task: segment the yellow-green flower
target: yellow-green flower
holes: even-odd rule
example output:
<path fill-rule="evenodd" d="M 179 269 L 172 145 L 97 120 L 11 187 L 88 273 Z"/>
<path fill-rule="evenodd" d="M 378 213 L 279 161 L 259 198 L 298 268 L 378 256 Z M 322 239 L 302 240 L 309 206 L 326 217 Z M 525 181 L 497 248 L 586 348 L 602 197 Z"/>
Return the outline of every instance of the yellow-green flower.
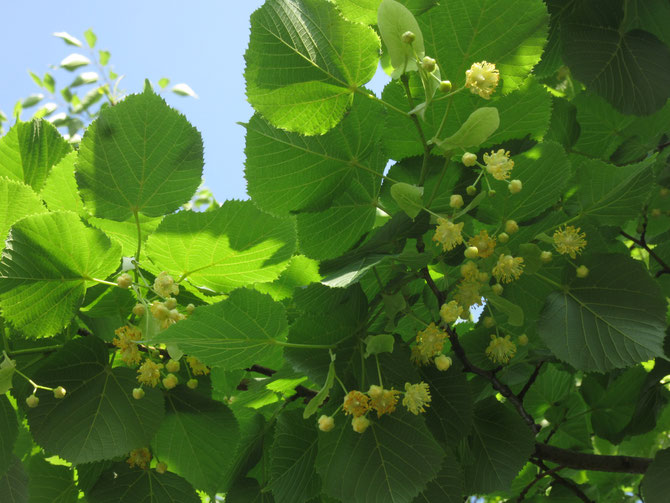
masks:
<path fill-rule="evenodd" d="M 481 230 L 479 234 L 473 237 L 468 240 L 468 244 L 473 247 L 476 247 L 478 251 L 478 256 L 481 258 L 486 258 L 492 255 L 494 251 L 496 244 L 496 239 L 489 236 L 487 230 Z"/>
<path fill-rule="evenodd" d="M 509 158 L 510 152 L 500 148 L 498 151 L 483 155 L 483 159 L 486 165 L 486 171 L 498 180 L 505 180 L 510 177 L 510 173 L 514 166 L 514 161 Z"/>
<path fill-rule="evenodd" d="M 444 251 L 448 251 L 451 250 L 464 241 L 461 234 L 464 224 L 463 222 L 456 224 L 444 218 L 438 218 L 437 222 L 438 224 L 434 235 L 432 239 L 442 246 Z"/>
<path fill-rule="evenodd" d="M 524 267 L 523 263 L 524 259 L 520 257 L 515 257 L 508 255 L 501 254 L 496 265 L 493 267 L 493 273 L 497 280 L 504 283 L 508 283 L 519 278 L 523 271 Z"/>
<path fill-rule="evenodd" d="M 160 378 L 160 369 L 164 368 L 162 364 L 158 364 L 149 359 L 146 359 L 143 364 L 139 367 L 137 381 L 143 384 L 146 384 L 154 388 L 158 382 Z"/>
<path fill-rule="evenodd" d="M 435 323 L 431 323 L 426 329 L 418 332 L 416 339 L 416 344 L 412 349 L 412 361 L 420 365 L 426 365 L 430 363 L 433 357 L 441 353 L 447 336 L 446 332 L 435 325 Z"/>
<path fill-rule="evenodd" d="M 462 306 L 459 306 L 457 302 L 452 300 L 448 303 L 443 304 L 440 309 L 440 315 L 442 319 L 445 323 L 452 323 L 456 321 L 460 316 L 463 312 Z"/>
<path fill-rule="evenodd" d="M 499 337 L 495 335 L 491 335 L 491 341 L 485 351 L 487 357 L 495 363 L 506 364 L 514 355 L 516 351 L 516 346 L 510 339 L 510 335 L 503 337 Z"/>
<path fill-rule="evenodd" d="M 497 86 L 499 81 L 499 71 L 496 69 L 495 64 L 483 61 L 481 62 L 472 64 L 470 69 L 466 71 L 466 87 L 470 88 L 472 93 L 476 94 L 485 99 L 489 99 Z"/>
<path fill-rule="evenodd" d="M 358 417 L 364 415 L 370 408 L 369 404 L 370 400 L 369 397 L 360 391 L 352 390 L 345 397 L 343 403 L 343 409 L 345 413 Z"/>
<path fill-rule="evenodd" d="M 576 259 L 576 254 L 580 253 L 587 243 L 585 239 L 585 234 L 580 232 L 580 228 L 572 226 L 565 226 L 556 230 L 553 235 L 554 248 L 561 254 L 568 254 L 572 259 Z"/>
<path fill-rule="evenodd" d="M 405 395 L 402 402 L 405 407 L 413 414 L 417 415 L 421 412 L 425 412 L 425 407 L 428 407 L 431 400 L 429 385 L 423 382 L 416 384 L 405 383 Z"/>

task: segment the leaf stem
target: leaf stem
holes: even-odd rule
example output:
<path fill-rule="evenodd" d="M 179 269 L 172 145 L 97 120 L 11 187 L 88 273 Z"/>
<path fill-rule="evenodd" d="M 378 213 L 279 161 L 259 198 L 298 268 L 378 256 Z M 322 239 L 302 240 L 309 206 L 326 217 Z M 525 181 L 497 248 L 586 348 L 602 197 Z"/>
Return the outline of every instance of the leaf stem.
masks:
<path fill-rule="evenodd" d="M 7 350 L 8 355 L 14 357 L 23 355 L 38 354 L 46 353 L 56 351 L 64 346 L 61 344 L 56 345 L 48 346 L 43 346 L 31 348 L 22 349 L 11 351 Z"/>
<path fill-rule="evenodd" d="M 337 346 L 333 345 L 329 345 L 307 344 L 291 343 L 283 341 L 275 341 L 275 345 L 276 344 L 280 346 L 289 348 L 306 349 L 333 349 Z"/>
<path fill-rule="evenodd" d="M 383 387 L 383 383 L 381 371 L 377 353 L 376 355 L 375 353 L 375 359 L 377 370 L 379 382 L 379 385 L 382 389 Z"/>
<path fill-rule="evenodd" d="M 137 211 L 133 212 L 136 225 L 137 233 L 137 247 L 135 255 L 135 267 L 134 271 L 135 283 L 139 283 L 138 268 L 140 259 L 142 239 L 141 238 L 141 228 L 139 219 L 139 215 Z"/>
<path fill-rule="evenodd" d="M 84 279 L 91 281 L 97 282 L 98 283 L 116 287 L 120 286 L 117 283 L 90 277 L 85 277 Z"/>

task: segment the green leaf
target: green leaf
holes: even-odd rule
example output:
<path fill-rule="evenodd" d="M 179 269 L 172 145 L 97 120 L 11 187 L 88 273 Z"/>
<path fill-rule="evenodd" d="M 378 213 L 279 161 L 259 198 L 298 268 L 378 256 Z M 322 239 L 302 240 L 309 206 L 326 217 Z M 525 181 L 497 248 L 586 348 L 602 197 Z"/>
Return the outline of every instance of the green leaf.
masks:
<path fill-rule="evenodd" d="M 658 286 L 651 278 L 641 263 L 623 255 L 597 256 L 585 263 L 590 271 L 587 279 L 575 279 L 560 292 L 553 292 L 547 298 L 538 326 L 538 332 L 551 351 L 560 359 L 580 370 L 602 372 L 615 368 L 627 367 L 663 354 L 666 304 Z"/>
<path fill-rule="evenodd" d="M 10 457 L 10 466 L 7 472 L 2 476 L 0 476 L 0 492 L 3 496 L 3 503 L 29 503 L 28 486 L 28 477 L 20 460 L 14 456 Z"/>
<path fill-rule="evenodd" d="M 670 479 L 667 474 L 670 470 L 670 449 L 664 449 L 658 451 L 655 456 L 653 461 L 647 470 L 642 481 L 641 487 L 646 503 L 664 503 L 667 499 L 668 492 L 670 491 Z"/>
<path fill-rule="evenodd" d="M 260 208 L 273 213 L 284 214 L 297 211 L 326 209 L 334 198 L 344 192 L 357 174 L 377 173 L 379 179 L 388 159 L 379 154 L 379 139 L 384 123 L 384 111 L 381 105 L 357 96 L 353 109 L 337 127 L 320 137 L 308 137 L 275 129 L 258 115 L 254 115 L 247 126 L 245 175 L 248 182 L 248 192 Z"/>
<path fill-rule="evenodd" d="M 60 63 L 60 67 L 65 69 L 69 71 L 73 71 L 78 68 L 85 66 L 91 63 L 90 59 L 83 55 L 75 53 L 73 53 L 64 58 Z"/>
<path fill-rule="evenodd" d="M 541 0 L 520 0 L 513 2 L 501 2 L 497 0 L 452 0 L 441 3 L 430 11 L 430 16 L 419 17 L 426 47 L 426 53 L 436 59 L 444 76 L 450 80 L 456 89 L 465 84 L 465 72 L 472 64 L 483 60 L 494 62 L 499 70 L 502 80 L 502 91 L 506 93 L 520 86 L 533 67 L 540 59 L 546 40 L 549 19 L 546 7 Z"/>
<path fill-rule="evenodd" d="M 594 434 L 618 444 L 623 438 L 622 431 L 630 422 L 635 412 L 638 398 L 641 393 L 642 386 L 647 376 L 646 372 L 640 365 L 624 371 L 618 378 L 600 382 L 597 375 L 589 375 L 582 381 L 580 392 L 591 409 L 591 422 Z"/>
<path fill-rule="evenodd" d="M 655 156 L 652 156 L 639 163 L 625 166 L 616 166 L 594 159 L 586 160 L 577 167 L 577 181 L 581 187 L 577 195 L 582 214 L 596 218 L 599 223 L 620 224 L 635 217 L 648 197 L 653 177 L 651 169 Z"/>
<path fill-rule="evenodd" d="M 377 12 L 377 24 L 383 41 L 389 53 L 392 65 L 394 69 L 393 77 L 398 79 L 401 74 L 412 71 L 418 71 L 417 58 L 422 59 L 425 54 L 423 39 L 420 27 L 411 12 L 402 4 L 394 0 L 382 0 Z M 402 42 L 402 35 L 406 32 L 412 32 L 416 39 L 410 44 Z"/>
<path fill-rule="evenodd" d="M 524 314 L 523 310 L 519 305 L 515 304 L 508 300 L 491 292 L 486 297 L 488 302 L 497 310 L 507 315 L 508 316 L 507 323 L 513 326 L 520 327 L 524 325 Z"/>
<path fill-rule="evenodd" d="M 52 35 L 56 37 L 61 38 L 66 44 L 79 47 L 82 47 L 82 43 L 76 38 L 66 32 L 56 32 L 52 34 Z"/>
<path fill-rule="evenodd" d="M 443 373 L 432 366 L 421 368 L 421 377 L 430 387 L 432 399 L 430 406 L 427 410 L 426 419 L 428 427 L 438 440 L 449 445 L 454 445 L 471 432 L 473 413 L 473 399 L 466 375 L 455 365 Z"/>
<path fill-rule="evenodd" d="M 454 134 L 435 143 L 441 149 L 446 151 L 458 148 L 463 149 L 467 149 L 471 147 L 477 147 L 485 142 L 498 128 L 500 124 L 500 120 L 497 107 L 482 107 L 472 112 L 466 120 Z"/>
<path fill-rule="evenodd" d="M 354 90 L 369 81 L 374 75 L 378 65 L 379 39 L 371 28 L 345 20 L 339 13 L 334 5 L 316 0 L 269 0 L 251 16 L 251 33 L 249 46 L 245 55 L 247 95 L 251 105 L 276 127 L 309 135 L 323 134 L 338 123 L 351 103 Z"/>
<path fill-rule="evenodd" d="M 4 475 L 10 467 L 12 461 L 14 445 L 17 439 L 18 433 L 18 425 L 16 413 L 8 399 L 4 394 L 7 390 L 2 391 L 0 395 L 0 476 Z"/>
<path fill-rule="evenodd" d="M 308 256 L 322 260 L 336 257 L 344 253 L 357 243 L 361 236 L 373 227 L 377 215 L 376 202 L 376 197 L 379 191 L 379 181 L 370 176 L 366 184 L 358 180 L 353 180 L 345 192 L 336 197 L 328 208 L 323 211 L 299 213 L 296 218 L 300 250 Z"/>
<path fill-rule="evenodd" d="M 43 80 L 44 87 L 51 93 L 53 94 L 55 91 L 55 81 L 53 77 L 48 73 L 45 73 Z"/>
<path fill-rule="evenodd" d="M 226 503 L 274 503 L 274 499 L 271 493 L 263 491 L 256 479 L 248 478 L 239 478 L 226 494 Z"/>
<path fill-rule="evenodd" d="M 441 470 L 432 481 L 430 481 L 426 487 L 413 501 L 413 503 L 432 503 L 436 502 L 445 503 L 463 503 L 464 483 L 462 470 L 457 458 L 449 449 L 445 449 L 447 453 L 443 461 Z"/>
<path fill-rule="evenodd" d="M 14 373 L 15 373 L 16 365 L 15 361 L 10 359 L 5 351 L 3 351 L 3 359 L 0 365 L 0 395 L 2 395 L 12 388 L 12 381 Z"/>
<path fill-rule="evenodd" d="M 336 375 L 335 364 L 335 355 L 331 354 L 331 358 L 326 379 L 324 384 L 317 394 L 309 401 L 303 412 L 302 418 L 306 419 L 313 415 L 324 402 L 328 396 L 333 386 Z"/>
<path fill-rule="evenodd" d="M 13 126 L 7 134 L 0 141 L 0 175 L 15 180 L 21 181 L 31 186 L 36 192 L 40 191 L 52 167 L 60 161 L 72 149 L 54 126 L 43 120 L 36 120 L 29 122 L 20 122 Z"/>
<path fill-rule="evenodd" d="M 491 215 L 504 215 L 503 219 L 511 219 L 521 222 L 536 216 L 556 203 L 562 195 L 571 175 L 570 163 L 564 150 L 559 144 L 552 141 L 546 141 L 519 155 L 512 155 L 515 164 L 511 174 L 511 178 L 523 180 L 523 190 L 517 194 L 510 194 L 507 189 L 499 190 L 495 197 L 482 202 L 479 210 Z"/>
<path fill-rule="evenodd" d="M 572 374 L 559 369 L 556 364 L 546 363 L 537 378 L 524 397 L 524 406 L 533 416 L 542 417 L 550 407 L 558 405 L 560 401 L 574 389 L 574 378 Z"/>
<path fill-rule="evenodd" d="M 37 75 L 31 71 L 29 70 L 28 72 L 30 76 L 37 86 L 42 87 L 44 87 L 44 85 L 41 78 Z"/>
<path fill-rule="evenodd" d="M 166 216 L 158 228 L 149 238 L 147 244 L 147 255 L 158 270 L 167 270 L 199 287 L 203 286 L 219 292 L 226 292 L 242 286 L 274 281 L 287 266 L 296 246 L 294 223 L 290 220 L 271 216 L 258 210 L 251 201 L 229 201 L 214 211 L 200 213 L 185 211 Z"/>
<path fill-rule="evenodd" d="M 478 403 L 475 407 L 474 414 L 473 429 L 470 446 L 471 463 L 464 467 L 467 492 L 485 493 L 508 488 L 513 480 L 532 454 L 534 446 L 534 436 L 530 429 L 514 411 L 492 397 Z"/>
<path fill-rule="evenodd" d="M 278 418 L 271 452 L 270 481 L 268 485 L 277 503 L 302 503 L 319 494 L 321 485 L 320 480 L 314 469 L 317 456 L 318 436 L 318 430 L 313 421 L 305 421 L 298 410 L 286 410 Z"/>
<path fill-rule="evenodd" d="M 99 50 L 99 58 L 100 64 L 105 67 L 109 60 L 111 55 L 109 51 L 103 50 Z M 114 79 L 116 77 L 112 76 L 112 72 L 110 72 L 110 78 Z"/>
<path fill-rule="evenodd" d="M 32 94 L 23 100 L 21 104 L 23 109 L 29 108 L 36 105 L 37 104 L 44 98 L 44 95 L 40 93 L 36 94 Z"/>
<path fill-rule="evenodd" d="M 118 221 L 93 217 L 89 217 L 88 222 L 91 226 L 101 230 L 110 238 L 121 245 L 121 252 L 123 256 L 128 257 L 134 256 L 137 249 L 137 239 L 138 235 L 137 224 L 134 218 L 132 217 L 124 221 Z M 158 227 L 162 221 L 162 217 L 148 217 L 141 214 L 137 216 L 140 224 L 140 229 L 143 246 L 148 238 Z M 141 250 L 142 257 L 146 254 L 146 247 Z"/>
<path fill-rule="evenodd" d="M 322 478 L 324 492 L 328 495 L 351 503 L 363 503 L 373 500 L 400 503 L 411 502 L 425 486 L 438 473 L 444 453 L 425 427 L 423 419 L 399 408 L 392 414 L 384 416 L 380 419 L 371 418 L 371 424 L 364 434 L 355 433 L 348 422 L 337 426 L 333 431 L 319 434 L 319 450 L 316 462 L 316 468 Z"/>
<path fill-rule="evenodd" d="M 563 57 L 577 79 L 604 98 L 622 113 L 628 114 L 649 115 L 662 107 L 670 96 L 670 74 L 667 70 L 670 65 L 670 49 L 652 33 L 639 29 L 625 31 L 613 26 L 602 26 L 599 19 L 588 19 L 580 17 L 561 24 L 561 35 L 563 47 Z"/>
<path fill-rule="evenodd" d="M 86 288 L 86 282 L 94 278 L 105 278 L 114 272 L 119 265 L 120 248 L 114 244 L 100 231 L 86 227 L 75 213 L 57 212 L 28 216 L 12 227 L 0 265 L 0 304 L 5 318 L 28 337 L 47 337 L 55 334 L 67 325 L 81 304 Z"/>
<path fill-rule="evenodd" d="M 392 185 L 390 189 L 390 194 L 401 209 L 411 218 L 415 218 L 423 209 L 423 187 L 420 187 L 400 182 Z"/>
<path fill-rule="evenodd" d="M 93 31 L 89 28 L 84 32 L 84 36 L 86 40 L 88 45 L 91 49 L 95 47 L 97 41 L 97 37 Z"/>
<path fill-rule="evenodd" d="M 200 503 L 201 500 L 191 485 L 182 478 L 175 474 L 170 472 L 159 474 L 154 470 L 130 469 L 126 463 L 119 462 L 103 473 L 97 483 L 86 495 L 88 503 L 117 503 L 121 501 L 125 503 Z"/>
<path fill-rule="evenodd" d="M 65 466 L 57 466 L 46 461 L 43 456 L 38 454 L 31 457 L 27 464 L 27 469 L 29 480 L 28 487 L 30 496 L 29 503 L 77 503 L 79 491 L 73 478 L 74 470 Z"/>
<path fill-rule="evenodd" d="M 377 355 L 383 353 L 392 353 L 395 340 L 394 336 L 391 334 L 380 334 L 378 335 L 370 335 L 365 338 L 364 341 L 366 345 L 366 350 L 363 356 L 366 358 L 372 355 Z"/>
<path fill-rule="evenodd" d="M 122 102 L 103 110 L 97 120 L 89 126 L 80 145 L 76 176 L 80 191 L 86 205 L 94 216 L 126 221 L 135 211 L 154 218 L 174 211 L 190 199 L 201 182 L 203 162 L 202 139 L 197 130 L 179 113 L 167 105 L 164 100 L 149 90 L 142 94 L 129 96 Z"/>
<path fill-rule="evenodd" d="M 164 414 L 163 396 L 159 390 L 145 387 L 145 397 L 141 400 L 134 400 L 130 391 L 137 386 L 136 371 L 125 367 L 110 368 L 107 348 L 101 340 L 94 337 L 73 340 L 49 358 L 33 379 L 42 385 L 51 387 L 64 386 L 68 394 L 62 399 L 56 399 L 51 392 L 37 393 L 40 400 L 39 406 L 28 410 L 27 416 L 31 432 L 36 442 L 49 452 L 75 464 L 108 459 L 127 454 L 130 450 L 148 445 L 159 426 Z"/>
<path fill-rule="evenodd" d="M 321 280 L 321 276 L 319 273 L 318 262 L 302 255 L 296 255 L 291 258 L 288 266 L 280 275 L 276 280 L 270 283 L 258 283 L 253 286 L 258 292 L 269 294 L 276 301 L 285 299 L 290 297 L 296 288 L 303 287 Z"/>
<path fill-rule="evenodd" d="M 338 7 L 344 17 L 352 21 L 369 25 L 373 25 L 377 23 L 377 16 L 378 10 L 381 0 L 335 0 L 334 2 Z M 416 16 L 429 9 L 438 2 L 436 0 L 401 0 L 400 3 L 404 5 Z"/>
<path fill-rule="evenodd" d="M 189 85 L 184 83 L 174 85 L 171 89 L 171 91 L 176 94 L 182 96 L 189 96 L 194 98 L 198 98 L 198 96 Z"/>
<path fill-rule="evenodd" d="M 76 77 L 70 85 L 69 87 L 72 88 L 94 83 L 99 80 L 99 75 L 95 72 L 83 72 Z"/>
<path fill-rule="evenodd" d="M 170 79 L 164 77 L 160 79 L 159 79 L 157 83 L 158 85 L 161 89 L 165 89 L 170 82 Z"/>
<path fill-rule="evenodd" d="M 205 364 L 231 370 L 246 368 L 253 364 L 277 367 L 281 360 L 282 347 L 277 343 L 285 340 L 288 326 L 283 305 L 273 301 L 271 297 L 252 290 L 239 289 L 232 292 L 226 300 L 213 305 L 200 307 L 187 319 L 170 327 L 157 338 L 162 342 L 177 344 L 187 354 L 195 356 Z"/>
<path fill-rule="evenodd" d="M 210 494 L 217 491 L 222 480 L 222 474 L 230 470 L 233 460 L 232 456 L 220 456 L 224 452 L 233 452 L 237 447 L 239 434 L 237 422 L 231 411 L 224 404 L 209 399 L 183 386 L 179 386 L 166 395 L 166 414 L 152 442 L 152 450 L 159 459 L 167 464 L 170 470 L 180 475 L 197 488 L 205 491 Z M 212 459 L 218 459 L 217 463 L 212 463 Z"/>
<path fill-rule="evenodd" d="M 56 211 L 61 210 L 74 212 L 82 216 L 86 215 L 83 203 L 79 195 L 75 175 L 75 170 L 74 165 L 77 158 L 77 152 L 71 152 L 61 159 L 52 169 L 47 178 L 40 194 L 50 211 Z"/>
<path fill-rule="evenodd" d="M 19 181 L 12 180 L 5 178 L 0 178 L 0 251 L 4 248 L 5 239 L 9 230 L 12 225 L 27 215 L 42 213 L 46 212 L 46 209 L 35 192 L 28 186 Z"/>

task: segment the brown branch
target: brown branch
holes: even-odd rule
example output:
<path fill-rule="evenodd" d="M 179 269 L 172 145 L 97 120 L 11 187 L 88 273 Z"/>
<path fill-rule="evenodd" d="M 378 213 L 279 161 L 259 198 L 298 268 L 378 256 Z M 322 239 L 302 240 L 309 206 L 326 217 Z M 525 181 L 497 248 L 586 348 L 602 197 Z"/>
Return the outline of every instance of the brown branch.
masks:
<path fill-rule="evenodd" d="M 648 245 L 643 237 L 640 239 L 634 237 L 622 230 L 620 230 L 620 234 L 627 239 L 628 239 L 638 246 L 642 248 L 648 252 L 649 256 L 653 258 L 662 268 L 655 275 L 657 278 L 664 274 L 670 274 L 670 266 L 663 261 Z"/>
<path fill-rule="evenodd" d="M 526 495 L 531 488 L 538 482 L 545 477 L 557 472 L 561 470 L 566 467 L 558 466 L 548 470 L 541 470 L 533 480 L 528 484 L 527 484 L 519 495 L 516 501 L 519 503 L 524 500 Z"/>
<path fill-rule="evenodd" d="M 644 474 L 652 461 L 652 459 L 639 457 L 616 455 L 618 456 L 604 455 L 599 455 L 577 452 L 536 442 L 533 456 L 537 458 L 559 464 L 569 468 L 580 470 Z"/>
<path fill-rule="evenodd" d="M 522 402 L 525 396 L 528 391 L 537 378 L 541 369 L 541 368 L 545 361 L 540 361 L 536 366 L 533 372 L 526 383 L 522 389 L 517 395 L 517 396 Z"/>
<path fill-rule="evenodd" d="M 576 496 L 580 498 L 584 503 L 596 503 L 588 498 L 575 482 L 569 479 L 563 477 L 554 472 L 551 472 L 547 466 L 540 460 L 534 460 L 533 462 L 539 467 L 545 470 L 550 472 L 549 475 L 558 483 L 568 488 L 574 492 Z"/>

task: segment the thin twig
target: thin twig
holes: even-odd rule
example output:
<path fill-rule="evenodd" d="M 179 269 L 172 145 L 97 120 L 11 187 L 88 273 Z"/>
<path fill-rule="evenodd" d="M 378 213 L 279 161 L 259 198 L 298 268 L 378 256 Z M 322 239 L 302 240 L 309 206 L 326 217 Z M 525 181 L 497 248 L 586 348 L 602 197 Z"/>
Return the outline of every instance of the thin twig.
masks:
<path fill-rule="evenodd" d="M 580 498 L 584 503 L 595 503 L 594 501 L 587 497 L 585 493 L 579 488 L 575 482 L 569 479 L 564 478 L 556 473 L 551 471 L 540 459 L 532 460 L 537 466 L 546 471 L 550 472 L 549 475 L 558 483 L 568 488 L 574 492 L 576 496 Z"/>
<path fill-rule="evenodd" d="M 516 395 L 522 402 L 525 395 L 536 380 L 538 376 L 544 361 L 540 361 L 536 366 L 533 372 L 526 383 L 521 391 Z"/>
<path fill-rule="evenodd" d="M 659 277 L 664 274 L 670 274 L 670 266 L 663 261 L 654 251 L 654 250 L 649 247 L 644 238 L 640 239 L 636 238 L 621 230 L 620 234 L 648 252 L 651 257 L 663 268 L 656 273 L 655 277 Z"/>
<path fill-rule="evenodd" d="M 528 484 L 524 488 L 517 498 L 517 503 L 522 502 L 525 498 L 526 495 L 531 488 L 538 482 L 545 477 L 557 472 L 563 469 L 564 467 L 559 465 L 559 466 L 553 468 L 548 470 L 541 470 L 533 480 Z"/>

